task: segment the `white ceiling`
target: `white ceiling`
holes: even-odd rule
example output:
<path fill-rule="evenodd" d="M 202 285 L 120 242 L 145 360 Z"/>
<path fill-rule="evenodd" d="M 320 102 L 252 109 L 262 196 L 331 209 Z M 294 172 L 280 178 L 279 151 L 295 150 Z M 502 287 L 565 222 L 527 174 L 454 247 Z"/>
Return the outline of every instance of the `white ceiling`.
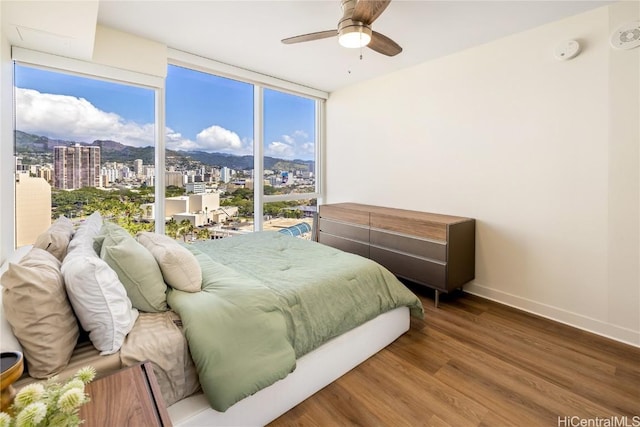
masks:
<path fill-rule="evenodd" d="M 592 0 L 530 1 L 470 1 L 394 0 L 373 25 L 373 29 L 390 37 L 403 47 L 404 51 L 395 57 L 387 57 L 365 48 L 360 61 L 360 50 L 343 48 L 332 38 L 285 46 L 279 40 L 291 36 L 335 28 L 341 15 L 340 0 L 252 1 L 220 1 L 101 0 L 54 2 L 2 1 L 5 3 L 18 3 L 20 10 L 27 3 L 39 3 L 42 15 L 53 16 L 77 9 L 79 3 L 98 3 L 97 23 L 119 30 L 161 42 L 173 48 L 329 92 L 348 85 L 420 63 L 613 2 Z M 26 26 L 38 29 L 38 22 L 32 19 Z M 90 10 L 85 15 L 85 20 L 95 17 L 95 12 Z M 67 20 L 63 32 L 75 28 Z M 26 44 L 15 37 L 9 38 L 15 44 Z"/>

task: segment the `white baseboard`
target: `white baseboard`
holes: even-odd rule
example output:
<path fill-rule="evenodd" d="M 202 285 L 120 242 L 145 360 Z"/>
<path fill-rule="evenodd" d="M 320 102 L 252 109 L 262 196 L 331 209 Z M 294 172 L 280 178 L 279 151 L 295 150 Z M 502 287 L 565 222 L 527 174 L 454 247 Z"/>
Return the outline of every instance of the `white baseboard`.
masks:
<path fill-rule="evenodd" d="M 464 285 L 464 291 L 469 293 L 543 317 L 599 335 L 637 347 L 640 347 L 640 331 L 636 331 L 626 328 L 610 324 L 605 322 L 549 305 L 494 289 L 481 285 L 476 282 L 472 282 Z"/>

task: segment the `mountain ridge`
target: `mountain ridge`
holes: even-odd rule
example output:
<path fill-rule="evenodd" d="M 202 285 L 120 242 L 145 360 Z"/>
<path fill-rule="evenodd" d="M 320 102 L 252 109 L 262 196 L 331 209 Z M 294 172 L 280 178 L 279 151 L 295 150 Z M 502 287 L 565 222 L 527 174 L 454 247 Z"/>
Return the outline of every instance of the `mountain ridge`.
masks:
<path fill-rule="evenodd" d="M 134 147 L 112 140 L 96 140 L 90 143 L 57 139 L 51 139 L 47 137 L 16 130 L 15 135 L 15 148 L 17 153 L 24 154 L 52 154 L 54 146 L 73 146 L 77 144 L 84 146 L 99 146 L 101 150 L 101 162 L 132 162 L 137 159 L 142 159 L 144 164 L 155 164 L 155 148 L 151 146 L 143 147 Z M 166 149 L 166 166 L 178 166 L 186 169 L 197 168 L 199 164 L 212 167 L 227 167 L 231 169 L 248 170 L 253 169 L 254 155 L 246 155 L 240 156 L 227 153 L 213 152 L 172 150 Z M 264 168 L 268 169 L 288 171 L 294 170 L 313 171 L 313 161 L 300 159 L 288 160 L 264 156 Z"/>

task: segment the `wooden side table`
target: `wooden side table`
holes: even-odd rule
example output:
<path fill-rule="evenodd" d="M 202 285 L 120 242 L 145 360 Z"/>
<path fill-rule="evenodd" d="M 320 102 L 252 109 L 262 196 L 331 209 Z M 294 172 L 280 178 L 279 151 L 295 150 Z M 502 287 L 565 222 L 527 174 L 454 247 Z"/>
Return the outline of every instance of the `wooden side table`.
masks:
<path fill-rule="evenodd" d="M 10 412 L 9 408 L 10 408 L 13 402 L 16 392 L 13 387 L 13 383 L 20 378 L 23 372 L 24 363 L 24 359 L 21 352 L 2 352 L 0 355 L 0 366 L 1 370 L 0 377 L 0 411 L 6 412 Z"/>
<path fill-rule="evenodd" d="M 86 390 L 92 400 L 80 408 L 80 418 L 85 420 L 84 426 L 89 427 L 136 426 L 172 426 L 169 416 L 150 362 L 147 361 L 124 369 L 92 382 L 87 385 Z"/>

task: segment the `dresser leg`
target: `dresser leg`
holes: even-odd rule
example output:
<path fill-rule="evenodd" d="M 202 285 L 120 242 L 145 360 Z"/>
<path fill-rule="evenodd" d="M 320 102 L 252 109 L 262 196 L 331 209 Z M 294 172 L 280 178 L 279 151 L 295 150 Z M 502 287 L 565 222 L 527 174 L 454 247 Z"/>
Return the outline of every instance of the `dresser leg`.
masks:
<path fill-rule="evenodd" d="M 439 302 L 439 291 L 437 290 L 435 290 L 435 308 L 438 308 Z"/>

